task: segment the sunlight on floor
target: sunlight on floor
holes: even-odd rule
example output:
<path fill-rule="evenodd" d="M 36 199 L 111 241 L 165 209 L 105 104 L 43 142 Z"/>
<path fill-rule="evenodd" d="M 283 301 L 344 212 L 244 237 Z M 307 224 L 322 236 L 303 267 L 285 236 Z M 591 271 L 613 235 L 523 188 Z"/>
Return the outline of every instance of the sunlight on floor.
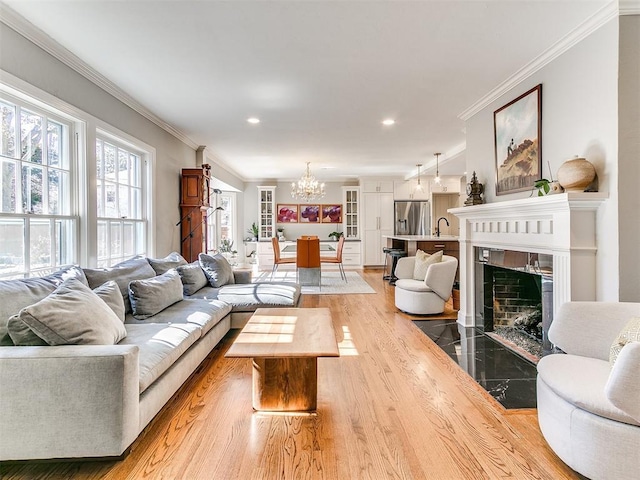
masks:
<path fill-rule="evenodd" d="M 342 326 L 343 334 L 343 340 L 338 344 L 339 350 L 341 356 L 357 356 L 359 355 L 358 351 L 353 342 L 351 334 L 347 326 Z"/>

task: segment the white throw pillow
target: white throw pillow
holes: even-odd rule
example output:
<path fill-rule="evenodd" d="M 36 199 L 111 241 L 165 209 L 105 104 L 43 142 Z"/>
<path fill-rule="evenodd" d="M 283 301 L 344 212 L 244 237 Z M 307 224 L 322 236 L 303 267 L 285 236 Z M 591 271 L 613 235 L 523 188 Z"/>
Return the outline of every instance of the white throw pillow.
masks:
<path fill-rule="evenodd" d="M 612 367 L 613 366 L 621 350 L 627 343 L 636 342 L 640 342 L 640 317 L 633 317 L 625 326 L 612 344 L 610 351 L 610 356 L 609 360 Z"/>
<path fill-rule="evenodd" d="M 441 262 L 443 257 L 443 251 L 439 251 L 433 254 L 429 254 L 423 251 L 418 249 L 416 253 L 414 271 L 413 278 L 417 280 L 424 281 L 426 276 L 427 271 L 430 265 Z"/>

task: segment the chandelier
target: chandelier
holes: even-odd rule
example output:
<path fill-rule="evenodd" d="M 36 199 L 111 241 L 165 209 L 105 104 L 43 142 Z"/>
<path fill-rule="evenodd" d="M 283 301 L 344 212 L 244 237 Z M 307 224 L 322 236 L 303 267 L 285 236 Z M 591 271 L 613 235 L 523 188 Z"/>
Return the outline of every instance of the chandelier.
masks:
<path fill-rule="evenodd" d="M 313 200 L 319 199 L 325 196 L 325 184 L 317 181 L 314 176 L 311 175 L 309 166 L 311 162 L 306 162 L 306 173 L 296 182 L 292 182 L 291 189 L 291 196 L 300 200 L 303 200 L 308 203 Z"/>

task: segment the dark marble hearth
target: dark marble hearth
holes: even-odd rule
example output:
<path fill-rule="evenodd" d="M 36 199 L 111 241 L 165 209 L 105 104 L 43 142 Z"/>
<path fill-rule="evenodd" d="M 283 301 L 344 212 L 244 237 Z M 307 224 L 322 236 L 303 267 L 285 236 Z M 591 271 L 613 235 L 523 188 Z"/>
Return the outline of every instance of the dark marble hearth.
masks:
<path fill-rule="evenodd" d="M 526 360 L 483 333 L 473 328 L 466 328 L 460 327 L 455 320 L 414 321 L 415 324 L 488 392 L 507 409 L 526 408 L 536 408 L 536 366 L 531 362 Z"/>

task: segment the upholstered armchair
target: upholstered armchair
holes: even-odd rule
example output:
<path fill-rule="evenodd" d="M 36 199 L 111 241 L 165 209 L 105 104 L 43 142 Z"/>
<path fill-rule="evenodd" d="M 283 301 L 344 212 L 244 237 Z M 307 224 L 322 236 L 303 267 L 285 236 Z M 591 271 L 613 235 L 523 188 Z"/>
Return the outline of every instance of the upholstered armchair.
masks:
<path fill-rule="evenodd" d="M 399 258 L 395 271 L 395 275 L 398 279 L 395 284 L 395 306 L 406 313 L 415 314 L 435 314 L 443 312 L 445 303 L 451 295 L 457 269 L 458 261 L 455 257 L 443 255 L 441 262 L 431 264 L 428 268 L 424 280 L 418 280 L 414 278 L 416 256 Z"/>

